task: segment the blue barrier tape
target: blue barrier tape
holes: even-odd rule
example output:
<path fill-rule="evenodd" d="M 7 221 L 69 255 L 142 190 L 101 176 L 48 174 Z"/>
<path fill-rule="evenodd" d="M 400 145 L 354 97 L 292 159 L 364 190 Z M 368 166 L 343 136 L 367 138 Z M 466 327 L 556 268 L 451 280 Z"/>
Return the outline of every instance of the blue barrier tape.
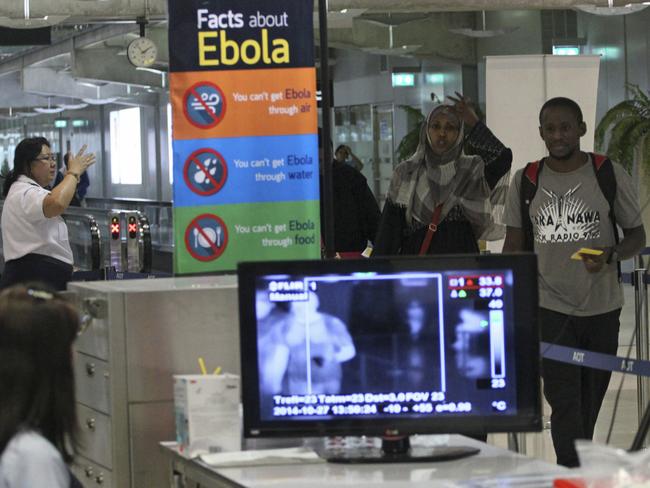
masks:
<path fill-rule="evenodd" d="M 650 377 L 650 361 L 645 360 L 629 359 L 622 357 L 616 356 L 553 344 L 544 342 L 540 342 L 540 350 L 543 358 L 555 360 L 566 363 L 598 369 L 616 372 L 620 372 L 642 376 Z"/>

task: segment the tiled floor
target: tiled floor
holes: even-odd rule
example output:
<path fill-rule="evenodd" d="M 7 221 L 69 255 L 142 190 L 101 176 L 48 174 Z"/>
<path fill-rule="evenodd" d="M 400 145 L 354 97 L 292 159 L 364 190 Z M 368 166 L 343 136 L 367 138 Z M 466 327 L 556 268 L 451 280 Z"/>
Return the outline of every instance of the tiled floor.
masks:
<path fill-rule="evenodd" d="M 615 399 L 623 378 L 623 383 L 616 413 L 614 419 L 609 445 L 626 449 L 630 447 L 638 427 L 637 376 L 626 375 L 624 379 L 622 374 L 614 373 L 610 382 L 609 389 L 599 416 L 594 441 L 601 444 L 605 444 L 614 412 Z M 621 331 L 619 337 L 619 349 L 618 356 L 626 356 L 629 345 L 633 337 L 635 328 L 635 311 L 634 288 L 630 285 L 624 285 L 625 303 L 621 316 Z M 549 430 L 545 430 L 541 433 L 519 435 L 520 440 L 525 438 L 525 455 L 555 462 L 555 457 Z M 489 435 L 488 442 L 503 447 L 507 447 L 507 438 L 505 434 Z M 636 343 L 632 343 L 631 357 L 636 358 Z M 545 418 L 548 419 L 549 407 L 545 404 Z"/>

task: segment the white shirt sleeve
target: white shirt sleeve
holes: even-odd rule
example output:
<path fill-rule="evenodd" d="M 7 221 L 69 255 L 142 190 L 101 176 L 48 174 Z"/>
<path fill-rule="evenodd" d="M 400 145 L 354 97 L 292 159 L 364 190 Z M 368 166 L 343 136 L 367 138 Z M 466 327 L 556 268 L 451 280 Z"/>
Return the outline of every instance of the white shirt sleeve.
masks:
<path fill-rule="evenodd" d="M 0 488 L 33 488 L 37 487 L 58 488 L 69 488 L 70 480 L 69 472 L 60 454 L 54 446 L 42 436 L 34 432 L 25 432 L 16 435 L 7 446 L 0 459 Z"/>
<path fill-rule="evenodd" d="M 20 201 L 26 217 L 31 222 L 44 221 L 46 218 L 43 211 L 43 200 L 50 192 L 42 188 L 31 185 L 27 185 L 20 197 Z"/>

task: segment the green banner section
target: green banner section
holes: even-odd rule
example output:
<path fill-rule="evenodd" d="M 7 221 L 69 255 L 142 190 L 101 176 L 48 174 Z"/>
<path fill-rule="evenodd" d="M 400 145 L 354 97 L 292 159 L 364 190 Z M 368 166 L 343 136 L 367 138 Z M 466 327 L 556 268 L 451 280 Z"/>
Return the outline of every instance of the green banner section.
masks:
<path fill-rule="evenodd" d="M 234 270 L 239 261 L 252 260 L 275 260 L 320 259 L 320 229 L 319 200 L 295 202 L 267 202 L 212 206 L 174 207 L 174 229 L 176 248 L 174 268 L 176 274 L 190 274 Z"/>

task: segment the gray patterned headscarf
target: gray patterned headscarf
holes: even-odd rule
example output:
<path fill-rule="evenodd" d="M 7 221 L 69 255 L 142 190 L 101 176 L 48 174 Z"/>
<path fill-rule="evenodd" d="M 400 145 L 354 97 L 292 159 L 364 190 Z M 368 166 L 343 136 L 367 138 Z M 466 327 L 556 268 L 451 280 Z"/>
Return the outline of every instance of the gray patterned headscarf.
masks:
<path fill-rule="evenodd" d="M 435 207 L 443 203 L 441 222 L 455 206 L 460 206 L 463 214 L 472 225 L 477 239 L 492 226 L 490 190 L 484 176 L 484 164 L 480 156 L 466 156 L 462 152 L 464 133 L 463 123 L 450 105 L 438 105 L 431 110 L 420 130 L 419 144 L 414 154 L 396 168 L 389 187 L 388 197 L 392 202 L 405 208 L 407 223 L 414 228 L 430 224 Z M 442 155 L 437 155 L 432 151 L 428 128 L 433 118 L 442 113 L 457 121 L 460 130 L 457 139 L 452 147 Z"/>

